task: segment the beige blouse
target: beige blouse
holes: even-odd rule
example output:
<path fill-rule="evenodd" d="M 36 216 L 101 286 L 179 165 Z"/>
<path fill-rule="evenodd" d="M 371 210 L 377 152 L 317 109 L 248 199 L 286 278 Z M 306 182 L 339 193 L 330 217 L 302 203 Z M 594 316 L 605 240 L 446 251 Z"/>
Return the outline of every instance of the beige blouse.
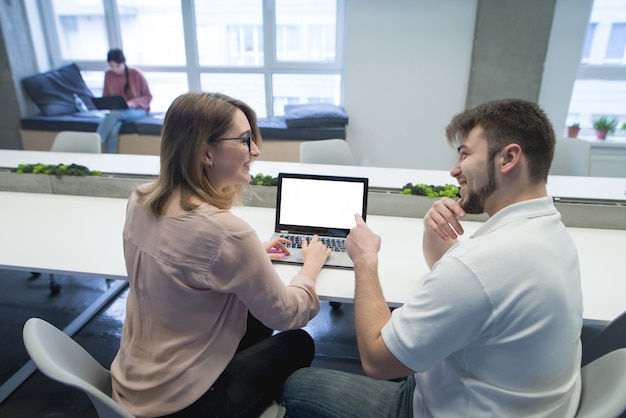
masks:
<path fill-rule="evenodd" d="M 129 200 L 123 235 L 125 260 L 130 288 L 119 351 L 111 366 L 113 398 L 136 416 L 157 416 L 175 412 L 191 404 L 209 389 L 231 360 L 245 331 L 248 310 L 265 325 L 278 331 L 302 327 L 319 312 L 320 306 L 313 280 L 303 275 L 295 276 L 286 287 L 277 274 L 256 233 L 248 224 L 228 211 L 204 204 L 195 210 L 176 217 L 155 216 L 146 209 L 137 206 L 137 197 L 134 193 Z"/>

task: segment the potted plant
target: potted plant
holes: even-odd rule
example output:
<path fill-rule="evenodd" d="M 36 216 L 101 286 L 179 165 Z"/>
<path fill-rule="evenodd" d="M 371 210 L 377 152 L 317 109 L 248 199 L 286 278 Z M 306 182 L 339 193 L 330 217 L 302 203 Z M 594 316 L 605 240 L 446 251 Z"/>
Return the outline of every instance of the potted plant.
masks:
<path fill-rule="evenodd" d="M 578 123 L 573 123 L 567 127 L 567 136 L 570 138 L 576 138 L 578 134 L 580 131 L 580 124 Z"/>
<path fill-rule="evenodd" d="M 603 116 L 593 120 L 593 127 L 596 131 L 596 135 L 598 139 L 604 140 L 608 134 L 614 133 L 618 123 L 618 119 L 616 117 L 612 117 L 603 115 Z"/>

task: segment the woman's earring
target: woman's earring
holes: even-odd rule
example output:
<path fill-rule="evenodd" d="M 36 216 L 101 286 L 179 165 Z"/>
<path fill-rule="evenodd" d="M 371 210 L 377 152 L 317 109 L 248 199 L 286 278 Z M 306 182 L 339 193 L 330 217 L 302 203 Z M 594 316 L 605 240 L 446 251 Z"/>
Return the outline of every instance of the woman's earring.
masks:
<path fill-rule="evenodd" d="M 208 163 L 208 168 L 211 169 L 213 168 L 213 163 L 212 161 Z"/>

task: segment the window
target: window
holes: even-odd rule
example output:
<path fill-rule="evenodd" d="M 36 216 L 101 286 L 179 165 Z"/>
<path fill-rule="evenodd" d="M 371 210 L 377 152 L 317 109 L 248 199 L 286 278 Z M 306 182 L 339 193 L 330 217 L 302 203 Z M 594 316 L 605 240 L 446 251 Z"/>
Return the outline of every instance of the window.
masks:
<path fill-rule="evenodd" d="M 342 97 L 344 0 L 52 0 L 40 0 L 38 4 L 49 43 L 48 52 L 54 67 L 74 61 L 81 69 L 87 84 L 95 95 L 101 95 L 104 74 L 106 53 L 111 46 L 123 48 L 129 66 L 139 68 L 146 77 L 153 93 L 152 111 L 165 111 L 173 99 L 182 93 L 193 90 L 220 91 L 246 101 L 255 109 L 259 117 L 283 114 L 283 104 L 323 101 L 341 104 Z"/>
<path fill-rule="evenodd" d="M 169 66 L 174 65 L 184 66 L 186 61 L 185 54 L 185 45 L 181 4 L 180 0 L 117 0 L 117 13 L 119 21 L 123 50 L 129 64 L 137 66 L 146 65 L 154 66 L 161 65 Z"/>
<path fill-rule="evenodd" d="M 335 60 L 335 51 L 337 4 L 336 0 L 321 0 L 317 1 L 297 0 L 276 0 L 276 57 L 278 61 L 323 62 L 331 62 Z"/>
<path fill-rule="evenodd" d="M 611 31 L 606 51 L 605 57 L 607 60 L 612 59 L 617 59 L 619 63 L 624 57 L 624 53 L 626 42 L 626 23 L 614 23 L 611 27 Z"/>
<path fill-rule="evenodd" d="M 582 62 L 587 62 L 589 59 L 591 48 L 592 41 L 594 37 L 595 31 L 597 24 L 593 23 L 592 23 L 590 24 L 589 24 L 585 40 L 582 57 Z"/>
<path fill-rule="evenodd" d="M 256 111 L 258 117 L 264 117 L 267 115 L 265 109 L 265 98 L 264 79 L 263 74 L 239 74 L 217 73 L 205 73 L 201 75 L 201 87 L 202 91 L 218 92 L 226 94 L 244 101 Z"/>
<path fill-rule="evenodd" d="M 55 37 L 59 53 L 62 60 L 67 61 L 97 59 L 102 59 L 102 50 L 106 55 L 107 47 L 107 33 L 103 3 L 99 1 L 60 0 L 54 0 L 51 5 Z"/>
<path fill-rule="evenodd" d="M 567 124 L 579 123 L 581 127 L 581 136 L 593 138 L 595 134 L 592 124 L 594 119 L 602 115 L 613 116 L 619 118 L 618 129 L 614 135 L 624 136 L 626 132 L 619 129 L 626 121 L 626 3 L 612 0 L 595 0 L 588 27 L 576 81 L 573 88 L 568 115 Z"/>
<path fill-rule="evenodd" d="M 341 79 L 339 75 L 296 74 L 276 74 L 273 78 L 274 93 L 273 104 L 273 113 L 276 115 L 284 115 L 284 105 L 289 104 L 297 104 L 323 102 L 328 102 L 338 104 L 340 103 L 340 85 Z"/>
<path fill-rule="evenodd" d="M 196 1 L 195 17 L 196 21 L 195 30 L 197 38 L 199 63 L 204 66 L 263 66 L 264 61 L 263 40 L 263 4 L 261 0 L 243 0 L 235 2 L 229 2 L 224 0 Z"/>

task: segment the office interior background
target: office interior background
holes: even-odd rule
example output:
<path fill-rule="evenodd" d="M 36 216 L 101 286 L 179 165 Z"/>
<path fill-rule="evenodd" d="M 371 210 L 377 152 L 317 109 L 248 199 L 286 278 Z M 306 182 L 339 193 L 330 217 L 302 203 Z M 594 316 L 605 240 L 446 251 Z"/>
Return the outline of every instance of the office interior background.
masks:
<path fill-rule="evenodd" d="M 0 9 L 0 103 L 2 107 L 0 148 L 21 149 L 18 131 L 20 117 L 39 113 L 20 87 L 21 78 L 75 61 L 95 96 L 101 93 L 106 53 L 111 46 L 124 48 L 128 65 L 142 69 L 154 94 L 153 111 L 164 111 L 176 96 L 188 90 L 220 91 L 248 101 L 261 117 L 280 115 L 286 103 L 329 102 L 344 106 L 350 118 L 346 136 L 360 165 L 447 170 L 456 154 L 445 142 L 444 129 L 452 116 L 467 107 L 495 98 L 515 97 L 536 101 L 546 110 L 559 136 L 564 134 L 566 125 L 577 121 L 590 135 L 592 118 L 602 114 L 619 116 L 621 125 L 626 119 L 626 6 L 622 0 L 441 0 L 433 3 L 421 0 L 118 0 L 5 0 Z"/>

